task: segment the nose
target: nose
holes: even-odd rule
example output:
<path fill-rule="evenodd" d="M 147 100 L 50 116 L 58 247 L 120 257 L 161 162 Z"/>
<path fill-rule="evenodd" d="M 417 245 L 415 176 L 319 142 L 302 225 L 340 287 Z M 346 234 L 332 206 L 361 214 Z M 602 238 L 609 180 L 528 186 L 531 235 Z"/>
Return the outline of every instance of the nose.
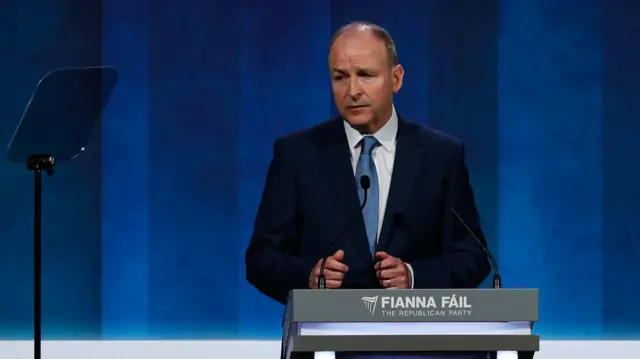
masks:
<path fill-rule="evenodd" d="M 349 82 L 349 96 L 353 98 L 359 97 L 361 95 L 362 91 L 361 87 L 359 83 L 355 77 L 352 77 Z"/>

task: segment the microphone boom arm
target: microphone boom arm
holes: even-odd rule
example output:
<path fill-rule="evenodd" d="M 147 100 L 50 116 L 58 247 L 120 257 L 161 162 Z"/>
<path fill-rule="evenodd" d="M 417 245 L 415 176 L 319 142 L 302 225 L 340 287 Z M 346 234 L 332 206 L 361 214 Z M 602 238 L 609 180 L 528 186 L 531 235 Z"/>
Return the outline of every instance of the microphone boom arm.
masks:
<path fill-rule="evenodd" d="M 497 262 L 495 260 L 493 256 L 490 252 L 466 223 L 449 203 L 449 207 L 452 212 L 466 229 L 481 247 L 485 253 L 491 264 L 494 273 L 493 280 L 493 288 L 498 289 L 502 288 L 501 283 L 501 278 L 499 274 Z"/>

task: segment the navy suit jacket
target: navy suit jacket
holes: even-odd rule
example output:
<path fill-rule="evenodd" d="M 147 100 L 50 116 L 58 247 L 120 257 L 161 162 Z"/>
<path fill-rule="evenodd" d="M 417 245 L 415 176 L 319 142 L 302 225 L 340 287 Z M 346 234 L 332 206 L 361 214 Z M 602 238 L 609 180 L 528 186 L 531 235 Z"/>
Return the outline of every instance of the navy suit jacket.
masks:
<path fill-rule="evenodd" d="M 311 128 L 279 138 L 275 141 L 273 158 L 269 168 L 251 239 L 245 257 L 247 280 L 263 293 L 284 304 L 291 289 L 308 289 L 309 275 L 319 259 L 340 249 L 345 251 L 344 263 L 349 267 L 341 288 L 380 288 L 374 269 L 374 260 L 369 252 L 364 221 L 360 213 L 360 203 L 350 157 L 350 152 L 342 118 L 335 118 Z M 396 151 L 387 205 L 377 248 L 410 264 L 414 271 L 414 288 L 476 288 L 490 272 L 489 262 L 483 250 L 448 208 L 450 203 L 478 237 L 484 240 L 466 165 L 463 144 L 452 137 L 399 117 Z M 346 225 L 348 227 L 332 249 L 331 244 Z"/>

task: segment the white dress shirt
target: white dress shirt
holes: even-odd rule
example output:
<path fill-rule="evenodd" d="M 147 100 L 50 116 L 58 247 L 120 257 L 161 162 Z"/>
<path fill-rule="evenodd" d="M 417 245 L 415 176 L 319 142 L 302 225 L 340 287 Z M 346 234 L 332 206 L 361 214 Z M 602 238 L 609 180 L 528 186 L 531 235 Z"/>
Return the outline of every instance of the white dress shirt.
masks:
<path fill-rule="evenodd" d="M 377 139 L 380 144 L 373 149 L 372 154 L 376 169 L 378 179 L 379 197 L 379 209 L 378 232 L 377 238 L 379 238 L 387 203 L 392 175 L 395 156 L 396 142 L 396 138 L 398 127 L 398 116 L 393 106 L 391 119 L 378 131 L 372 135 Z M 357 164 L 361 150 L 360 141 L 364 136 L 344 121 L 344 126 L 351 154 L 352 167 L 355 175 Z M 407 265 L 411 273 L 411 289 L 414 286 L 413 269 L 408 263 Z"/>

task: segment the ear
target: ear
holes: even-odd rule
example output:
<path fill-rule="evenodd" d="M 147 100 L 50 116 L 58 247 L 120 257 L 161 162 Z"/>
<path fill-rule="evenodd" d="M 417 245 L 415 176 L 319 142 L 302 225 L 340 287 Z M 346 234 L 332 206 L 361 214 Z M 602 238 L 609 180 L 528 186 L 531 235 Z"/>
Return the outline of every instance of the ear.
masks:
<path fill-rule="evenodd" d="M 398 93 L 401 87 L 402 87 L 404 72 L 404 68 L 400 65 L 396 65 L 394 69 L 392 71 L 392 76 L 393 90 L 394 94 Z"/>

